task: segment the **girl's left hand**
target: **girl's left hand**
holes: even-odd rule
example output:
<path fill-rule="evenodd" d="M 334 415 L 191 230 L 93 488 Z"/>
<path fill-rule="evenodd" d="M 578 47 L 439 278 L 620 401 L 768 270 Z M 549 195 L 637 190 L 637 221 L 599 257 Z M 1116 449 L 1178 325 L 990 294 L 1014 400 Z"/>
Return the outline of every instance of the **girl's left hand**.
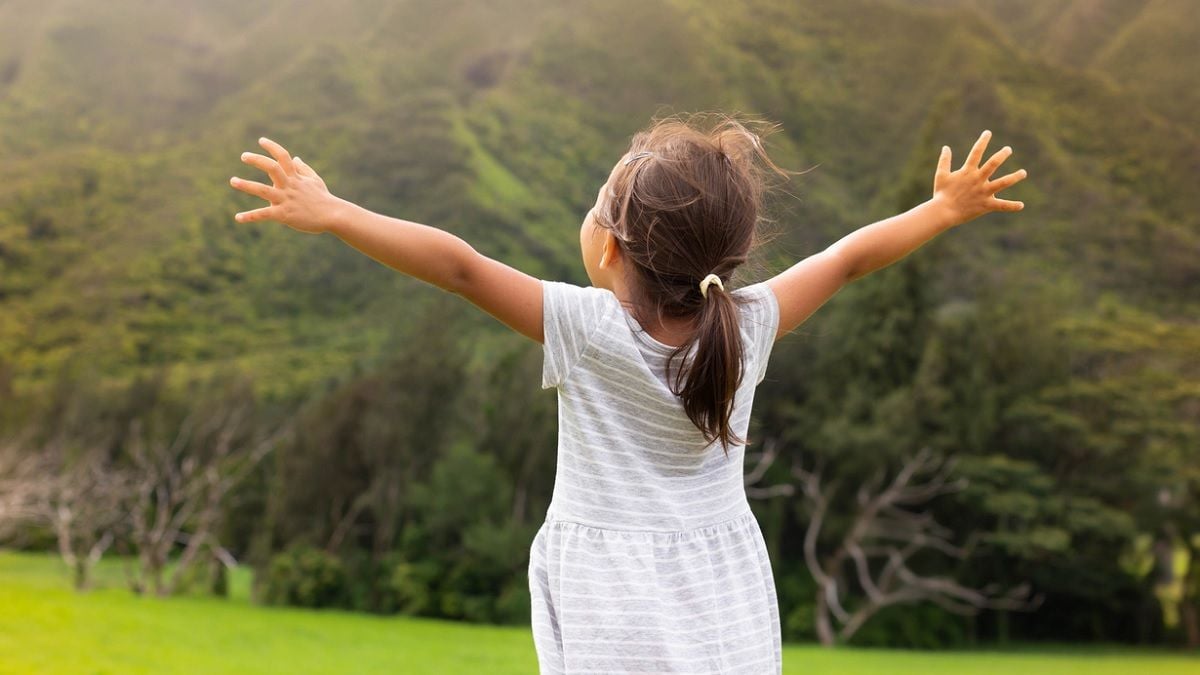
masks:
<path fill-rule="evenodd" d="M 241 154 L 242 161 L 267 173 L 272 179 L 273 186 L 236 177 L 229 179 L 232 187 L 270 202 L 270 206 L 235 214 L 237 222 L 256 222 L 262 220 L 275 220 L 301 232 L 320 233 L 327 231 L 331 225 L 333 211 L 340 200 L 330 193 L 322 178 L 298 157 L 293 158 L 281 145 L 263 136 L 258 141 L 274 158 L 248 152 Z"/>
<path fill-rule="evenodd" d="M 951 172 L 951 149 L 944 145 L 935 175 L 933 198 L 946 206 L 952 214 L 954 224 L 961 224 L 984 214 L 995 211 L 1020 211 L 1025 207 L 1023 202 L 996 198 L 996 193 L 1009 187 L 1024 179 L 1028 173 L 1023 168 L 991 181 L 991 176 L 1012 153 L 1011 147 L 1005 146 L 980 166 L 981 160 L 991 135 L 990 131 L 985 130 L 973 146 L 964 163 L 957 171 Z"/>

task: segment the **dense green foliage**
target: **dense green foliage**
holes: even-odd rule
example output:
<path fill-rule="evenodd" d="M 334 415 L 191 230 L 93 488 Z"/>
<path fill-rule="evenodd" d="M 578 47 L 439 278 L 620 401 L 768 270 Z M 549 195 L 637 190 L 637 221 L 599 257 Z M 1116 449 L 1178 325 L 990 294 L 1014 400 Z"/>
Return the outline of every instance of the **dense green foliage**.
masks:
<path fill-rule="evenodd" d="M 756 402 L 752 438 L 776 439 L 790 456 L 827 459 L 846 483 L 839 509 L 852 509 L 855 483 L 925 446 L 958 458 L 970 488 L 929 505 L 940 521 L 980 544 L 966 563 L 922 562 L 971 584 L 1031 582 L 1048 600 L 1038 613 L 986 613 L 970 621 L 929 606 L 891 608 L 855 638 L 864 644 L 932 647 L 1013 638 L 1152 641 L 1182 640 L 1181 624 L 1164 625 L 1149 549 L 1158 539 L 1200 558 L 1200 324 L 1200 217 L 1189 200 L 1199 177 L 1195 57 L 1196 15 L 1168 1 L 1025 3 L 1015 18 L 1007 3 L 973 0 L 715 3 L 691 1 L 595 3 L 202 3 L 185 9 L 77 2 L 0 5 L 0 383 L 0 417 L 6 428 L 57 423 L 68 409 L 81 426 L 123 428 L 144 409 L 162 407 L 164 437 L 187 406 L 189 381 L 237 373 L 267 403 L 293 407 L 302 432 L 239 488 L 224 521 L 222 543 L 262 571 L 263 599 L 482 621 L 521 622 L 529 611 L 524 564 L 553 487 L 556 418 L 554 393 L 538 390 L 542 352 L 466 303 L 383 267 L 329 236 L 304 236 L 273 223 L 238 225 L 231 216 L 254 202 L 228 187 L 229 175 L 254 176 L 236 157 L 268 134 L 320 171 L 334 192 L 375 210 L 443 227 L 482 251 L 538 277 L 586 283 L 578 254 L 577 226 L 627 139 L 656 113 L 700 109 L 744 110 L 783 123 L 768 148 L 785 167 L 811 168 L 771 202 L 776 240 L 744 271 L 743 282 L 776 272 L 858 227 L 911 206 L 928 196 L 939 146 L 951 144 L 958 164 L 981 128 L 1016 151 L 1004 170 L 1026 167 L 1031 177 L 1003 196 L 1027 203 L 1021 214 L 989 215 L 943 235 L 906 260 L 853 284 L 776 349 Z M 813 587 L 798 550 L 808 515 L 802 499 L 755 503 L 776 569 L 786 640 L 812 639 Z M 765 482 L 787 480 L 782 465 Z"/>
<path fill-rule="evenodd" d="M 346 584 L 346 574 L 341 561 L 334 555 L 320 550 L 308 549 L 295 549 L 273 556 L 267 575 L 266 602 L 314 608 L 345 606 L 344 591 Z"/>

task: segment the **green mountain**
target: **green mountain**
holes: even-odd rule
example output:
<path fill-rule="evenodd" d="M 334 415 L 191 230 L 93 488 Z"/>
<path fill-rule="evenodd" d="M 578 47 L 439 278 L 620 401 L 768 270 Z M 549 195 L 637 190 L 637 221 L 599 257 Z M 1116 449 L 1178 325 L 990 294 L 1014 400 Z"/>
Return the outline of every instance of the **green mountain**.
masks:
<path fill-rule="evenodd" d="M 1200 117 L 1200 70 L 1185 66 L 1200 57 L 1200 22 L 1193 11 L 1194 5 L 1184 0 L 1070 0 L 1066 2 L 1047 3 L 1034 0 L 925 0 L 926 4 L 941 7 L 965 7 L 981 12 L 999 31 L 1025 49 L 1057 65 L 1083 70 L 1120 88 L 1154 111 L 1180 124 L 1183 132 L 1193 134 Z"/>
<path fill-rule="evenodd" d="M 457 232 L 479 249 L 539 277 L 585 282 L 575 233 L 597 187 L 632 135 L 656 114 L 704 109 L 741 110 L 783 123 L 769 145 L 784 166 L 812 170 L 796 179 L 772 204 L 780 237 L 746 273 L 747 280 L 776 272 L 859 226 L 893 213 L 916 185 L 929 185 L 940 145 L 953 146 L 957 165 L 983 128 L 1016 151 L 1001 171 L 1025 167 L 1030 177 L 1004 195 L 1027 203 L 1020 215 L 991 214 L 939 239 L 938 293 L 944 298 L 968 296 L 985 283 L 1069 288 L 1080 321 L 1105 319 L 1114 333 L 1155 326 L 1140 348 L 1179 356 L 1177 345 L 1197 344 L 1200 277 L 1200 220 L 1188 197 L 1200 177 L 1194 58 L 1198 20 L 1179 2 L 998 3 L 985 0 L 715 3 L 686 1 L 570 4 L 547 2 L 221 2 L 157 5 L 121 0 L 101 4 L 70 1 L 0 3 L 0 355 L 14 389 L 32 393 L 64 368 L 83 368 L 113 382 L 168 364 L 181 379 L 231 365 L 249 370 L 272 395 L 289 396 L 378 360 L 411 317 L 442 301 L 441 291 L 388 270 L 329 236 L 306 236 L 274 223 L 236 224 L 232 215 L 262 203 L 227 187 L 229 175 L 258 178 L 237 156 L 266 134 L 319 170 L 334 192 L 376 210 Z M 490 317 L 476 316 L 467 340 L 482 361 L 497 341 L 515 340 Z"/>

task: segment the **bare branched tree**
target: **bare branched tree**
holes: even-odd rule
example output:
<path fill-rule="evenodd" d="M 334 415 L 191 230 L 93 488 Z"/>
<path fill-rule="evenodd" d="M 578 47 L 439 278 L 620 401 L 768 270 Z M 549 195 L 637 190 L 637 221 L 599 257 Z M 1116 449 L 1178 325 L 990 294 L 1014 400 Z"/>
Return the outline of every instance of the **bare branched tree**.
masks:
<path fill-rule="evenodd" d="M 123 502 L 126 492 L 126 475 L 112 467 L 104 455 L 104 444 L 89 440 L 73 452 L 68 451 L 72 441 L 64 431 L 33 447 L 32 428 L 19 439 L 11 439 L 0 446 L 0 536 L 7 537 L 22 526 L 47 526 L 53 530 L 61 559 L 72 571 L 75 587 L 82 590 L 89 586 L 92 570 L 116 538 L 123 518 Z"/>
<path fill-rule="evenodd" d="M 0 541 L 4 541 L 15 534 L 20 527 L 36 519 L 40 515 L 39 506 L 48 496 L 53 486 L 53 472 L 46 457 L 29 449 L 27 436 L 0 440 Z"/>
<path fill-rule="evenodd" d="M 94 452 L 84 457 L 65 465 L 62 471 L 55 477 L 52 488 L 40 505 L 40 515 L 54 530 L 60 555 L 63 561 L 73 572 L 75 587 L 79 590 L 89 588 L 92 570 L 113 543 L 124 523 L 124 516 L 129 482 L 126 473 L 111 466 Z"/>
<path fill-rule="evenodd" d="M 978 590 L 961 584 L 948 576 L 932 576 L 915 573 L 909 561 L 920 552 L 933 550 L 960 560 L 967 558 L 978 536 L 971 532 L 963 546 L 952 544 L 953 532 L 936 522 L 930 512 L 912 510 L 939 495 L 959 491 L 967 485 L 965 479 L 949 480 L 955 461 L 935 459 L 929 448 L 924 448 L 905 461 L 889 483 L 882 469 L 856 491 L 857 514 L 835 548 L 823 554 L 817 546 L 839 480 L 823 483 L 824 462 L 819 459 L 811 470 L 794 461 L 791 472 L 812 510 L 803 545 L 806 565 L 817 584 L 815 619 L 818 638 L 827 646 L 849 640 L 877 611 L 894 604 L 928 601 L 959 615 L 974 615 L 985 609 L 1031 610 L 1041 605 L 1042 595 L 1031 598 L 1028 582 L 1001 593 L 995 583 Z M 756 466 L 746 474 L 747 497 L 762 499 L 794 495 L 796 488 L 790 482 L 762 488 L 756 485 L 779 455 L 772 438 L 764 443 L 764 451 L 751 456 Z M 859 596 L 850 602 L 852 578 Z"/>
<path fill-rule="evenodd" d="M 219 544 L 217 531 L 225 498 L 293 428 L 287 423 L 258 441 L 245 440 L 251 431 L 246 405 L 234 402 L 212 412 L 199 408 L 193 409 L 182 422 L 173 440 L 168 443 L 148 437 L 141 419 L 135 418 L 130 425 L 130 456 L 134 466 L 133 505 L 128 514 L 133 545 L 138 555 L 138 573 L 129 575 L 133 591 L 140 593 L 151 587 L 156 594 L 167 595 L 177 591 L 194 561 L 205 551 L 228 565 L 229 553 Z M 183 546 L 170 579 L 164 579 L 165 568 L 176 546 Z"/>

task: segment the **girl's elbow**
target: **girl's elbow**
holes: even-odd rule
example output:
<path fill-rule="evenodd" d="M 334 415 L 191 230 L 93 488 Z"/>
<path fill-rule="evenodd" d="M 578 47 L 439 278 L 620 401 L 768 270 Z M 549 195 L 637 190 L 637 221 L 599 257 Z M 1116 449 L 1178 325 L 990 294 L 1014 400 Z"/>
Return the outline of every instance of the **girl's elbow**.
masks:
<path fill-rule="evenodd" d="M 463 240 L 458 253 L 450 258 L 454 260 L 446 272 L 444 281 L 441 285 L 443 289 L 454 294 L 462 296 L 466 295 L 471 287 L 477 282 L 479 269 L 483 258 L 474 248 L 464 241 Z"/>

